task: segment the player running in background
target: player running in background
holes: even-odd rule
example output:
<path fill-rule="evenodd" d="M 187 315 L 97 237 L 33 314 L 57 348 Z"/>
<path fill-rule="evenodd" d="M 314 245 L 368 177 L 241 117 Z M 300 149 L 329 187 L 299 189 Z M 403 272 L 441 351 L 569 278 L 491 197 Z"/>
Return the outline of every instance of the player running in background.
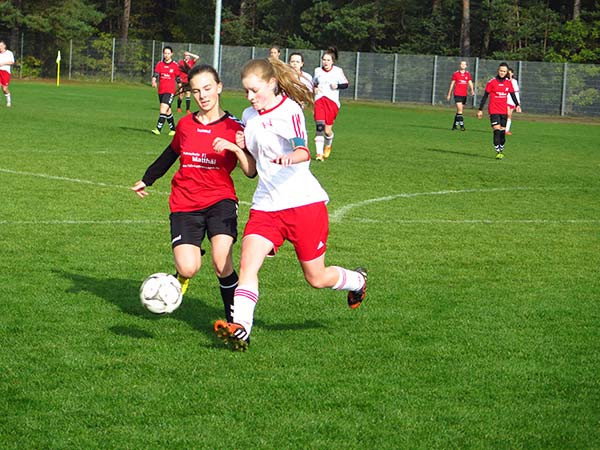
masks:
<path fill-rule="evenodd" d="M 177 99 L 177 112 L 182 112 L 181 108 L 182 102 L 184 95 L 186 100 L 186 114 L 190 114 L 191 97 L 191 93 L 188 87 L 188 74 L 190 70 L 198 60 L 199 56 L 184 50 L 184 58 L 178 62 L 178 66 L 180 73 L 180 92 Z"/>
<path fill-rule="evenodd" d="M 315 96 L 314 113 L 314 117 L 316 124 L 316 134 L 315 138 L 316 150 L 316 160 L 321 161 L 330 155 L 334 138 L 333 125 L 340 108 L 339 90 L 347 89 L 349 84 L 345 76 L 342 68 L 334 65 L 338 56 L 337 48 L 329 47 L 324 53 L 322 57 L 322 66 L 315 69 L 313 79 Z"/>
<path fill-rule="evenodd" d="M 507 99 L 507 116 L 506 131 L 506 135 L 513 135 L 510 131 L 511 126 L 512 122 L 512 118 L 513 110 L 517 107 L 510 96 Z M 513 87 L 518 103 L 522 102 L 521 101 L 519 92 L 520 90 L 519 85 L 517 80 L 514 76 L 514 72 L 512 68 L 509 67 L 508 72 L 508 78 L 511 80 Z"/>
<path fill-rule="evenodd" d="M 451 94 L 454 88 L 454 99 L 456 106 L 456 112 L 453 123 L 452 130 L 456 130 L 459 125 L 462 132 L 465 131 L 464 123 L 463 108 L 466 103 L 467 99 L 468 88 L 470 88 L 471 95 L 474 96 L 474 87 L 470 73 L 466 70 L 467 66 L 467 62 L 463 60 L 459 65 L 459 70 L 455 71 L 452 76 L 450 85 L 447 96 L 449 102 Z"/>
<path fill-rule="evenodd" d="M 282 62 L 271 58 L 250 60 L 242 69 L 242 83 L 251 106 L 243 112 L 244 140 L 238 141 L 240 147 L 245 145 L 256 161 L 259 180 L 253 199 L 249 218 L 245 228 L 242 243 L 239 284 L 234 297 L 233 322 L 220 320 L 215 323 L 215 333 L 235 350 L 246 350 L 253 323 L 254 310 L 259 297 L 258 273 L 266 257 L 275 254 L 285 240 L 292 242 L 306 281 L 313 287 L 348 291 L 347 302 L 350 308 L 357 308 L 365 298 L 367 273 L 364 269 L 348 270 L 341 267 L 325 266 L 325 256 L 328 231 L 327 194 L 310 171 L 310 153 L 307 147 L 305 119 L 300 104 L 312 104 L 312 95 L 300 81 L 292 68 Z"/>
<path fill-rule="evenodd" d="M 152 88 L 158 88 L 158 94 L 160 106 L 159 112 L 159 116 L 156 128 L 151 131 L 154 134 L 159 136 L 166 120 L 168 122 L 170 130 L 169 135 L 172 136 L 175 134 L 175 125 L 171 107 L 177 87 L 180 72 L 177 64 L 172 59 L 173 52 L 171 47 L 165 46 L 163 50 L 163 60 L 156 64 L 152 80 Z"/>
<path fill-rule="evenodd" d="M 13 52 L 7 49 L 7 46 L 4 40 L 0 40 L 0 84 L 6 99 L 6 106 L 11 108 L 11 95 L 8 87 L 10 83 L 11 77 L 11 68 L 15 62 Z"/>
<path fill-rule="evenodd" d="M 308 88 L 310 92 L 313 92 L 314 86 L 312 76 L 308 73 L 302 70 L 304 65 L 304 59 L 302 54 L 298 52 L 290 53 L 289 60 L 289 64 L 296 72 L 301 82 Z"/>
<path fill-rule="evenodd" d="M 182 285 L 182 293 L 188 289 L 189 280 L 200 270 L 203 251 L 201 247 L 205 234 L 210 239 L 213 268 L 219 282 L 226 316 L 232 321 L 231 310 L 234 291 L 238 282 L 238 276 L 234 269 L 232 255 L 232 247 L 237 238 L 237 218 L 238 202 L 231 174 L 237 164 L 248 177 L 256 176 L 256 166 L 251 154 L 235 145 L 237 132 L 243 140 L 242 125 L 238 120 L 220 106 L 220 96 L 222 84 L 215 69 L 207 65 L 197 65 L 189 72 L 190 89 L 200 111 L 185 116 L 178 122 L 176 134 L 171 143 L 146 171 L 142 179 L 136 182 L 132 188 L 140 198 L 144 198 L 148 193 L 145 188 L 164 175 L 178 158 L 180 165 L 172 180 L 169 202 L 172 246 L 178 279 Z"/>
<path fill-rule="evenodd" d="M 508 72 L 508 65 L 503 62 L 498 66 L 498 74 L 487 83 L 483 97 L 482 97 L 477 115 L 478 120 L 482 118 L 483 114 L 482 110 L 489 96 L 490 98 L 488 109 L 491 125 L 493 129 L 493 140 L 496 153 L 496 159 L 501 159 L 504 157 L 503 153 L 505 141 L 505 128 L 507 120 L 507 97 L 510 96 L 515 104 L 517 112 L 521 112 L 521 108 L 515 95 L 513 85 L 507 76 Z"/>

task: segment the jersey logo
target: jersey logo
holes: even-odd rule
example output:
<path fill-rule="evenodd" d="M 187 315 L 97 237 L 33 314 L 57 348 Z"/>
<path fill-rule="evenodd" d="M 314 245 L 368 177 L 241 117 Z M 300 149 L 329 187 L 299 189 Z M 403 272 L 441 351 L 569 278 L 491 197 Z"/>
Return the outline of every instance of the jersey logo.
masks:
<path fill-rule="evenodd" d="M 273 126 L 271 119 L 268 119 L 268 121 L 262 121 L 262 124 L 265 129 L 266 129 Z"/>
<path fill-rule="evenodd" d="M 211 134 L 212 130 L 210 129 L 203 129 L 197 128 L 196 132 L 201 133 Z"/>

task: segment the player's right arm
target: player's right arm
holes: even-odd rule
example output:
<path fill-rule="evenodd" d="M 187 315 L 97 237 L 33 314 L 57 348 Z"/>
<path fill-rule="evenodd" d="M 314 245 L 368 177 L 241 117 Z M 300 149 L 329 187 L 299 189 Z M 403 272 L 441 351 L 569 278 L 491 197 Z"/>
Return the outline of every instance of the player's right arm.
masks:
<path fill-rule="evenodd" d="M 173 150 L 170 144 L 157 159 L 149 166 L 141 180 L 138 180 L 131 189 L 141 198 L 143 198 L 149 194 L 145 189 L 145 188 L 152 185 L 156 180 L 160 178 L 166 173 L 179 157 L 179 154 Z"/>
<path fill-rule="evenodd" d="M 159 70 L 158 72 L 159 64 L 161 63 L 157 63 L 157 64 L 155 67 L 154 72 L 152 78 L 152 86 L 153 88 L 157 88 L 157 81 L 159 77 Z"/>
<path fill-rule="evenodd" d="M 455 84 L 455 80 L 453 78 L 452 81 L 451 81 L 447 96 L 447 101 L 449 101 Z"/>

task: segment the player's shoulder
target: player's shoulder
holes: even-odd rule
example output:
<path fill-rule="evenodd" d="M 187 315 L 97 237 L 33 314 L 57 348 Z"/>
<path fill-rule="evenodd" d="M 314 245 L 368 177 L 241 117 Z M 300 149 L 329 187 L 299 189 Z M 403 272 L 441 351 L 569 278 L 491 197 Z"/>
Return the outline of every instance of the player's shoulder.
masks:
<path fill-rule="evenodd" d="M 242 114 L 242 124 L 247 125 L 250 120 L 259 115 L 257 111 L 252 107 L 250 106 L 245 109 Z"/>
<path fill-rule="evenodd" d="M 228 111 L 225 111 L 225 115 L 224 120 L 230 126 L 236 129 L 236 131 L 238 130 L 242 130 L 244 127 L 243 122 L 235 116 Z"/>

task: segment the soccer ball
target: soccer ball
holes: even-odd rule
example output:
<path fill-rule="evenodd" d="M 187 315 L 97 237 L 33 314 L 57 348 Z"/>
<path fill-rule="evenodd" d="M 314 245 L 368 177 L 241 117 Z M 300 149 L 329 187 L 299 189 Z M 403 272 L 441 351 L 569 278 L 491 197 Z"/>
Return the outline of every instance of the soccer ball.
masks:
<path fill-rule="evenodd" d="M 142 284 L 140 288 L 140 299 L 143 306 L 152 313 L 159 314 L 167 314 L 173 312 L 180 306 L 183 297 L 180 282 L 172 275 L 164 273 L 156 273 L 149 276 Z"/>

